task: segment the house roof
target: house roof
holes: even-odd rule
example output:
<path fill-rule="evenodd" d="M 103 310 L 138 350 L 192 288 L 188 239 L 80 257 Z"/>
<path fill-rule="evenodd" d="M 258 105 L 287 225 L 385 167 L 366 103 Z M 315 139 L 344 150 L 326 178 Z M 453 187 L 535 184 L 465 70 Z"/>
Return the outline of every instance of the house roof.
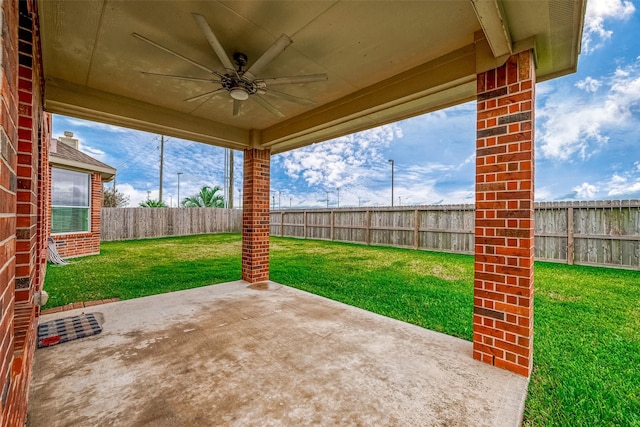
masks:
<path fill-rule="evenodd" d="M 476 74 L 502 65 L 510 55 L 530 49 L 535 49 L 538 82 L 574 72 L 578 64 L 586 0 L 556 1 L 481 0 L 381 1 L 201 1 L 191 0 L 152 2 L 131 0 L 126 2 L 37 0 L 43 53 L 45 109 L 51 112 L 237 149 L 270 148 L 273 154 L 476 99 Z M 256 77 L 269 78 L 327 73 L 327 81 L 269 86 L 266 95 L 256 94 L 235 103 L 228 88 L 202 98 L 198 96 L 219 89 L 222 75 L 234 73 L 223 65 L 205 26 L 209 28 L 229 58 L 237 51 L 248 57 L 247 69 L 285 33 L 294 43 L 264 66 Z M 283 114 L 277 115 L 264 106 L 265 100 Z M 241 105 L 237 115 L 233 115 L 234 103 Z M 282 94 L 268 94 L 274 88 Z"/>
<path fill-rule="evenodd" d="M 57 165 L 85 171 L 98 172 L 101 174 L 103 182 L 108 182 L 116 175 L 116 169 L 68 145 L 57 140 L 52 146 L 56 147 L 56 151 L 50 151 L 49 160 L 52 165 Z"/>

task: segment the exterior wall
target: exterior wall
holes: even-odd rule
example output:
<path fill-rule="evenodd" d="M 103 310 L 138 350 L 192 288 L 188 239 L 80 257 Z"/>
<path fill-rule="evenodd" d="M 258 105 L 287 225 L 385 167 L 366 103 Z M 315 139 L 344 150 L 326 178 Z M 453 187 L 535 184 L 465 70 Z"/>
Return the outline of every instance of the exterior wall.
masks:
<path fill-rule="evenodd" d="M 90 231 L 87 233 L 57 234 L 52 236 L 56 243 L 57 250 L 61 257 L 65 258 L 96 254 L 100 254 L 100 239 L 101 227 L 100 220 L 103 194 L 101 174 L 94 172 L 91 177 L 91 210 Z M 47 220 L 51 217 L 50 208 Z M 49 176 L 51 176 L 51 168 L 49 168 Z"/>
<path fill-rule="evenodd" d="M 32 20 L 34 3 L 30 1 L 2 1 L 2 33 L 0 125 L 0 360 L 1 408 L 0 425 L 23 426 L 25 421 L 28 393 L 35 343 L 38 308 L 32 304 L 33 293 L 41 289 L 46 266 L 46 248 L 47 222 L 42 222 L 43 214 L 48 208 L 48 184 L 46 180 L 48 156 L 47 142 L 50 135 L 50 118 L 42 112 L 41 79 L 38 33 L 32 30 L 38 26 Z"/>
<path fill-rule="evenodd" d="M 1 63 L 0 110 L 0 376 L 1 420 L 0 425 L 7 424 L 9 409 L 14 399 L 9 393 L 12 385 L 12 373 L 14 337 L 13 330 L 14 326 L 13 315 L 14 308 L 16 227 L 17 158 L 18 96 L 17 89 L 18 3 L 13 1 L 3 1 L 1 22 L 2 52 L 0 59 Z"/>
<path fill-rule="evenodd" d="M 528 377 L 531 373 L 533 344 L 534 173 L 534 104 L 535 74 L 532 51 L 526 51 L 509 58 L 504 66 L 477 75 L 477 130 L 474 310 L 474 330 L 473 357 Z"/>
<path fill-rule="evenodd" d="M 242 279 L 252 283 L 269 280 L 269 252 L 270 218 L 269 202 L 270 188 L 270 150 L 246 149 L 244 153 L 244 178 L 243 201 L 242 250 Z"/>

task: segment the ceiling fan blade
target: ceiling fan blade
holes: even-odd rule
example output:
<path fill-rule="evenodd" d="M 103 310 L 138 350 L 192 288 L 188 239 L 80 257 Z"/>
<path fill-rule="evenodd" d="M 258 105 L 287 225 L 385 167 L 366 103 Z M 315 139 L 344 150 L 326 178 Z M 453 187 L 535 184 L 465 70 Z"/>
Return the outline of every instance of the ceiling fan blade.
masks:
<path fill-rule="evenodd" d="M 131 35 L 159 49 L 195 66 L 210 73 L 215 74 L 215 72 L 209 68 L 180 54 L 153 41 L 135 32 Z"/>
<path fill-rule="evenodd" d="M 225 69 L 236 71 L 228 56 L 224 49 L 211 29 L 205 17 L 202 15 L 195 13 L 191 13 L 202 31 L 216 54 L 223 65 Z"/>
<path fill-rule="evenodd" d="M 243 102 L 235 99 L 233 101 L 233 116 L 237 116 L 239 113 L 240 108 Z"/>
<path fill-rule="evenodd" d="M 279 117 L 284 117 L 284 114 L 278 110 L 278 109 L 265 99 L 260 96 L 258 93 L 251 97 L 264 108 L 269 111 L 273 114 Z"/>
<path fill-rule="evenodd" d="M 217 93 L 223 91 L 227 91 L 223 88 L 221 88 L 208 92 L 189 98 L 182 100 L 186 102 L 191 102 L 199 100 L 205 98 L 209 97 Z"/>
<path fill-rule="evenodd" d="M 292 102 L 299 104 L 311 106 L 318 105 L 313 101 L 308 99 L 302 98 L 285 93 L 269 89 L 265 93 L 269 94 L 276 97 Z"/>
<path fill-rule="evenodd" d="M 205 78 L 200 78 L 184 76 L 172 75 L 158 73 L 154 73 L 142 71 L 141 70 L 141 74 L 148 76 L 155 76 L 176 79 L 180 80 L 193 81 L 207 82 L 218 83 L 222 81 L 213 79 Z"/>
<path fill-rule="evenodd" d="M 255 79 L 265 67 L 286 49 L 293 41 L 286 35 L 282 34 L 269 48 L 265 53 L 246 70 L 245 75 L 251 80 Z"/>
<path fill-rule="evenodd" d="M 263 79 L 258 80 L 258 82 L 262 82 L 269 86 L 289 84 L 306 83 L 310 83 L 324 81 L 328 80 L 328 74 L 314 74 L 312 75 L 305 75 L 286 77 L 279 77 L 275 78 Z"/>

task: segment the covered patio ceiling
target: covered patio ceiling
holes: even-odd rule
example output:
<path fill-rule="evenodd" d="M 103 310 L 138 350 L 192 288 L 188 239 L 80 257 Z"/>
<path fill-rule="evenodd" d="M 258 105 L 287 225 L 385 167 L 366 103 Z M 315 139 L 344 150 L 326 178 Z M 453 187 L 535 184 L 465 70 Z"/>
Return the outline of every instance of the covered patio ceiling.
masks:
<path fill-rule="evenodd" d="M 476 99 L 476 74 L 500 66 L 510 54 L 535 47 L 538 82 L 573 72 L 577 65 L 585 1 L 505 1 L 497 0 L 380 2 L 360 1 L 98 1 L 42 0 L 38 1 L 45 85 L 45 109 L 50 112 L 138 129 L 235 149 L 269 148 L 273 154 Z M 226 90 L 190 102 L 185 100 L 219 88 L 220 84 L 197 79 L 218 79 L 228 72 L 211 46 L 196 15 L 201 15 L 229 57 L 240 51 L 249 58 L 245 71 L 284 33 L 294 42 L 256 74 L 258 79 L 304 75 L 327 74 L 327 80 L 275 86 L 281 94 L 251 94 L 234 116 L 234 101 Z M 273 107 L 271 111 L 258 100 L 259 96 Z M 176 78 L 147 74 L 142 72 L 184 77 Z M 292 99 L 285 95 L 302 98 L 312 103 Z"/>

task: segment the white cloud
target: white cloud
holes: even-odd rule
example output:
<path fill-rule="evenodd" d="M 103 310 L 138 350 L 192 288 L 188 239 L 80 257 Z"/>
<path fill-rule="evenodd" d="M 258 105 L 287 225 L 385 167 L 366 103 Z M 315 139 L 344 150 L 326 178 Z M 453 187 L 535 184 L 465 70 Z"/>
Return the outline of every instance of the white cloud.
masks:
<path fill-rule="evenodd" d="M 95 148 L 83 143 L 83 142 L 79 141 L 79 150 L 92 157 L 100 161 L 105 162 L 105 160 L 107 156 L 105 152 L 97 148 Z"/>
<path fill-rule="evenodd" d="M 602 84 L 602 82 L 598 80 L 588 76 L 585 79 L 580 81 L 575 84 L 575 86 L 587 92 L 596 92 L 598 89 Z"/>
<path fill-rule="evenodd" d="M 553 198 L 553 194 L 552 190 L 546 187 L 536 187 L 535 189 L 535 193 L 534 195 L 535 201 L 545 201 L 549 200 Z"/>
<path fill-rule="evenodd" d="M 613 197 L 628 196 L 637 195 L 640 191 L 640 176 L 623 176 L 618 174 L 614 174 L 611 178 L 607 184 L 608 190 L 608 195 Z"/>
<path fill-rule="evenodd" d="M 594 198 L 598 191 L 597 187 L 586 182 L 585 182 L 580 185 L 575 187 L 572 189 L 575 193 L 576 197 L 579 199 L 590 199 Z"/>
<path fill-rule="evenodd" d="M 62 116 L 58 116 L 58 120 L 62 122 L 58 124 L 63 127 L 84 128 L 89 128 L 93 130 L 105 131 L 113 133 L 122 133 L 135 132 L 130 129 L 107 124 L 89 121 Z"/>
<path fill-rule="evenodd" d="M 577 153 L 581 158 L 588 158 L 600 145 L 605 144 L 610 140 L 605 131 L 612 129 L 619 131 L 625 127 L 633 126 L 633 112 L 640 102 L 640 62 L 624 68 L 619 68 L 606 81 L 608 89 L 605 95 L 592 95 L 582 98 L 557 96 L 536 111 L 539 125 L 538 133 L 541 151 L 544 157 L 567 160 Z"/>
<path fill-rule="evenodd" d="M 117 191 L 125 195 L 129 196 L 128 207 L 138 207 L 140 203 L 147 200 L 147 198 L 154 199 L 158 199 L 158 191 L 151 191 L 148 195 L 147 191 L 138 189 L 127 183 L 122 184 L 117 184 Z"/>
<path fill-rule="evenodd" d="M 275 162 L 281 166 L 288 177 L 294 180 L 302 179 L 309 187 L 320 186 L 324 188 L 333 188 L 354 185 L 375 175 L 377 165 L 387 164 L 387 159 L 383 157 L 383 152 L 395 138 L 402 138 L 402 128 L 396 124 L 390 124 L 307 147 L 284 153 L 276 157 Z"/>
<path fill-rule="evenodd" d="M 613 31 L 609 29 L 605 28 L 605 20 L 623 20 L 628 18 L 635 12 L 635 8 L 632 2 L 628 0 L 588 0 L 587 5 L 582 46 L 584 53 L 589 54 L 603 45 L 605 41 L 612 37 Z"/>

